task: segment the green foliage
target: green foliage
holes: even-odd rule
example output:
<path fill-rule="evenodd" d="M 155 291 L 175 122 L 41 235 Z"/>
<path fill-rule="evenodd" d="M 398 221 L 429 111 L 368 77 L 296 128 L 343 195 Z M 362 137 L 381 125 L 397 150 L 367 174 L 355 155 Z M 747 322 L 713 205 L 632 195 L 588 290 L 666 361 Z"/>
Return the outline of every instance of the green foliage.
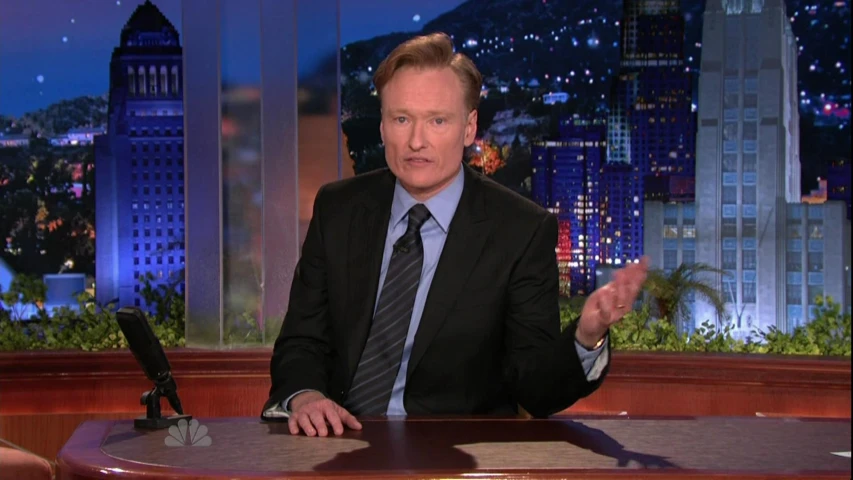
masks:
<path fill-rule="evenodd" d="M 9 310 L 0 308 L 0 351 L 41 350 L 72 350 L 95 351 L 120 348 L 127 348 L 127 342 L 117 323 L 114 305 L 99 306 L 88 292 L 77 296 L 77 310 L 66 307 L 55 309 L 49 314 L 41 308 L 47 288 L 39 280 L 24 276 L 18 276 L 13 281 L 9 291 L 0 295 L 6 305 L 13 305 L 16 298 L 23 307 L 36 305 L 37 313 L 28 319 L 19 317 L 24 308 L 17 307 L 19 316 L 15 316 L 14 308 Z M 183 300 L 178 301 L 174 298 L 164 298 L 160 290 L 151 288 L 146 278 L 147 296 L 158 306 L 158 311 L 169 311 L 167 316 L 148 315 L 148 319 L 156 336 L 164 347 L 180 347 L 185 345 Z M 160 305 L 169 305 L 168 310 L 161 310 Z"/>
<path fill-rule="evenodd" d="M 647 304 L 640 309 L 630 312 L 610 330 L 611 344 L 615 350 L 726 353 L 759 353 L 830 356 L 851 356 L 851 315 L 841 311 L 841 307 L 829 297 L 820 297 L 816 300 L 818 308 L 814 319 L 805 326 L 798 327 L 788 334 L 772 326 L 766 332 L 754 331 L 746 341 L 732 337 L 732 324 L 727 324 L 720 328 L 710 321 L 706 321 L 690 335 L 679 333 L 674 324 L 666 319 L 654 319 Z M 564 304 L 561 309 L 561 325 L 563 329 L 572 323 L 578 321 L 580 309 Z"/>
<path fill-rule="evenodd" d="M 709 280 L 709 275 L 725 275 L 727 272 L 702 263 L 683 263 L 670 273 L 657 269 L 650 270 L 644 285 L 644 290 L 650 297 L 656 308 L 656 315 L 660 318 L 669 319 L 678 326 L 682 325 L 688 315 L 690 294 L 695 294 L 711 304 L 720 318 L 725 317 L 725 300 L 721 292 L 717 290 Z"/>

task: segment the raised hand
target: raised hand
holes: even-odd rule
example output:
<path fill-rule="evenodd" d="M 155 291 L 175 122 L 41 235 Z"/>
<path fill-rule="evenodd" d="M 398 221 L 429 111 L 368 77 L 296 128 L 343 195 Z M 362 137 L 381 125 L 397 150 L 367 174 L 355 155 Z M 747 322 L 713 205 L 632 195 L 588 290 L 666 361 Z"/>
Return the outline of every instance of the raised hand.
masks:
<path fill-rule="evenodd" d="M 576 332 L 576 338 L 582 345 L 593 346 L 604 337 L 608 328 L 619 321 L 630 311 L 642 288 L 647 276 L 649 264 L 648 258 L 644 256 L 639 263 L 632 263 L 616 272 L 612 281 L 592 293 L 588 298 L 583 307 Z"/>

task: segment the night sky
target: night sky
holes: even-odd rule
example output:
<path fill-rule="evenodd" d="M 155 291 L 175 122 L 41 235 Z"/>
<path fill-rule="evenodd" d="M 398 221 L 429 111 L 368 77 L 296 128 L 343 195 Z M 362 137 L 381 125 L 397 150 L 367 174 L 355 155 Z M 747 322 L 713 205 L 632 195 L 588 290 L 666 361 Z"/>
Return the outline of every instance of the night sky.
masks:
<path fill-rule="evenodd" d="M 141 0 L 2 0 L 0 4 L 0 114 L 18 116 L 62 100 L 84 95 L 100 95 L 107 92 L 109 79 L 108 68 L 112 50 L 117 46 L 121 29 Z M 342 44 L 396 31 L 417 31 L 425 23 L 460 4 L 463 0 L 431 0 L 427 3 L 395 0 L 340 0 Z M 223 23 L 223 81 L 230 83 L 257 83 L 259 79 L 257 45 L 258 3 L 245 0 L 221 0 Z M 152 0 L 180 32 L 181 26 L 181 0 Z M 321 9 L 327 2 L 298 1 L 306 16 L 322 16 L 329 13 Z M 317 56 L 300 50 L 301 67 L 310 68 Z M 322 41 L 335 33 L 318 29 L 313 35 Z"/>

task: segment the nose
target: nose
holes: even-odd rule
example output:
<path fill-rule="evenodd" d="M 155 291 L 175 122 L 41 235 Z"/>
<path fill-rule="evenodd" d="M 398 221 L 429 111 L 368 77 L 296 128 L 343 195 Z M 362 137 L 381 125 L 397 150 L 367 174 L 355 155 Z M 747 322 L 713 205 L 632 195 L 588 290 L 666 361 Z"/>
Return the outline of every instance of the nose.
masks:
<path fill-rule="evenodd" d="M 426 146 L 426 142 L 423 127 L 421 122 L 413 122 L 410 133 L 409 138 L 409 148 L 413 151 L 418 151 L 422 149 Z"/>

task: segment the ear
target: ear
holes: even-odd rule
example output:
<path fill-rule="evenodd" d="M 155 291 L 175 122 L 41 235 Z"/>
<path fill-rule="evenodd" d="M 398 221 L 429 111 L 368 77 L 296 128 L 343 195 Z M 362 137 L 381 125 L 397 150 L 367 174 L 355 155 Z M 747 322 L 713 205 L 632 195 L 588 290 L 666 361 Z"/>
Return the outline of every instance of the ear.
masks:
<path fill-rule="evenodd" d="M 477 131 L 478 111 L 475 109 L 468 114 L 465 130 L 464 145 L 467 147 L 473 144 L 476 136 Z"/>
<path fill-rule="evenodd" d="M 383 145 L 385 143 L 384 136 L 384 116 L 380 108 L 380 123 L 379 127 L 381 140 Z"/>

